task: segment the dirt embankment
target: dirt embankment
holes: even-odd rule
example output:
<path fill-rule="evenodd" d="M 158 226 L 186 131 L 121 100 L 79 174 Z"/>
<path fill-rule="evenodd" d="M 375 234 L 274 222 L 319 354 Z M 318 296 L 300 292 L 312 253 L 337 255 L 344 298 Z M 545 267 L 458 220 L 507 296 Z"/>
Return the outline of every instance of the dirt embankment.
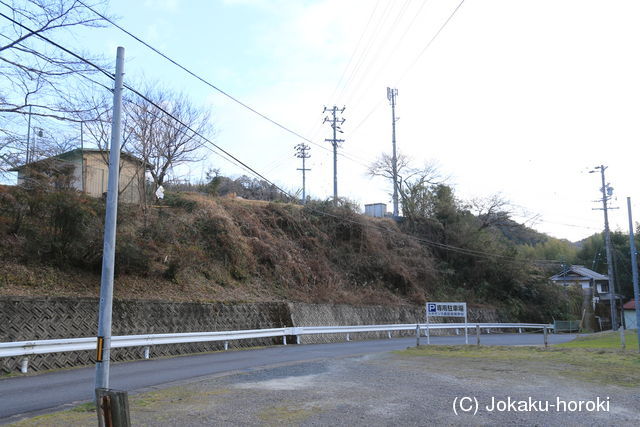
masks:
<path fill-rule="evenodd" d="M 228 198 L 214 198 L 193 194 L 169 195 L 163 204 L 142 210 L 138 207 L 124 205 L 119 209 L 117 244 L 115 298 L 132 299 L 146 298 L 180 301 L 262 301 L 289 300 L 307 302 L 365 304 L 421 304 L 436 288 L 436 275 L 432 257 L 425 248 L 400 230 L 393 220 L 366 218 L 347 209 L 334 209 L 322 203 L 304 208 L 294 204 L 259 202 Z M 99 292 L 103 203 L 73 194 L 61 196 L 53 193 L 26 194 L 18 189 L 3 188 L 0 194 L 0 265 L 0 295 L 96 296 Z"/>
<path fill-rule="evenodd" d="M 123 299 L 154 299 L 172 301 L 213 301 L 236 302 L 287 301 L 365 305 L 417 305 L 429 300 L 463 300 L 473 305 L 497 308 L 509 319 L 535 322 L 567 317 L 577 297 L 545 283 L 550 274 L 528 261 L 514 242 L 508 240 L 499 230 L 484 226 L 469 212 L 458 208 L 430 217 L 398 224 L 393 220 L 364 217 L 347 206 L 335 207 L 329 202 L 312 202 L 303 207 L 292 203 L 251 201 L 235 198 L 206 196 L 201 194 L 168 192 L 162 204 L 145 207 L 123 204 L 119 207 L 116 256 L 115 297 Z M 98 296 L 100 281 L 104 202 L 69 191 L 49 191 L 0 186 L 0 295 L 77 296 Z"/>

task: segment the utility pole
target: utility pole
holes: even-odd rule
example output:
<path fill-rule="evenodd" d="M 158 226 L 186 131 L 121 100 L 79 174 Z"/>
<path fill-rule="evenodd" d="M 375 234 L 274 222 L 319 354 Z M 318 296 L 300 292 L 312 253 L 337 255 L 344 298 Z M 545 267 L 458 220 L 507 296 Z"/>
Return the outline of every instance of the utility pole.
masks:
<path fill-rule="evenodd" d="M 84 134 L 83 125 L 84 121 L 80 121 L 80 132 L 81 154 L 81 182 L 82 192 L 84 193 L 86 189 L 85 188 L 85 172 L 84 151 L 84 143 L 83 132 Z"/>
<path fill-rule="evenodd" d="M 107 193 L 101 280 L 97 343 L 95 389 L 109 389 L 109 379 L 112 315 L 113 286 L 118 196 L 118 183 L 121 135 L 121 121 L 124 59 L 124 47 L 117 47 L 116 67 L 113 102 L 113 112 L 110 145 L 109 162 L 108 189 Z"/>
<path fill-rule="evenodd" d="M 344 142 L 344 139 L 337 139 L 337 132 L 343 133 L 339 126 L 344 123 L 345 119 L 338 116 L 344 112 L 345 108 L 339 109 L 335 105 L 331 108 L 324 107 L 323 113 L 331 112 L 331 116 L 326 116 L 323 121 L 323 123 L 329 123 L 333 130 L 333 139 L 325 139 L 325 141 L 332 143 L 333 149 L 334 183 L 334 191 L 333 198 L 334 206 L 337 206 L 338 201 L 337 178 L 337 152 L 338 144 Z"/>
<path fill-rule="evenodd" d="M 26 148 L 26 153 L 25 164 L 29 164 L 30 160 L 30 143 L 31 127 L 32 107 L 31 105 L 29 106 L 28 121 L 27 141 Z"/>
<path fill-rule="evenodd" d="M 636 320 L 636 328 L 638 336 L 638 351 L 640 354 L 640 292 L 638 280 L 638 267 L 637 260 L 638 254 L 635 243 L 632 216 L 631 201 L 630 197 L 627 197 L 627 201 L 629 225 L 630 252 L 631 256 L 632 274 Z"/>
<path fill-rule="evenodd" d="M 301 143 L 295 146 L 296 151 L 296 157 L 297 157 L 302 159 L 302 168 L 296 169 L 302 171 L 302 204 L 306 204 L 306 181 L 305 172 L 310 170 L 305 167 L 305 160 L 310 157 L 309 151 L 310 147 L 303 143 Z"/>
<path fill-rule="evenodd" d="M 397 120 L 395 116 L 395 112 L 396 98 L 399 90 L 387 87 L 387 96 L 391 104 L 392 110 L 392 164 L 393 186 L 393 217 L 399 217 L 398 198 L 398 182 L 397 165 L 396 142 L 396 130 L 395 125 Z"/>
<path fill-rule="evenodd" d="M 593 208 L 595 209 L 604 211 L 605 239 L 605 243 L 607 259 L 609 290 L 612 331 L 617 331 L 617 313 L 615 295 L 615 284 L 613 260 L 613 256 L 608 217 L 608 209 L 612 209 L 607 204 L 613 193 L 613 189 L 605 180 L 605 171 L 608 167 L 600 164 L 588 173 L 593 173 L 599 170 L 601 175 L 601 181 L 602 185 L 601 189 L 602 197 L 601 201 L 603 206 L 602 208 Z"/>

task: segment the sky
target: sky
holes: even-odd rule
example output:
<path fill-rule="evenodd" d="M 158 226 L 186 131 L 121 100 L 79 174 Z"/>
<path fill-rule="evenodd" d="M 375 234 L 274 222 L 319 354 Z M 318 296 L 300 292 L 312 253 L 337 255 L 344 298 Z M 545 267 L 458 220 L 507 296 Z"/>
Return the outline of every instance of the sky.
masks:
<path fill-rule="evenodd" d="M 338 159 L 338 194 L 361 204 L 384 202 L 391 211 L 390 183 L 366 175 L 367 165 L 391 148 L 391 108 L 387 99 L 387 87 L 397 88 L 397 146 L 418 165 L 435 162 L 463 200 L 499 194 L 512 204 L 514 219 L 553 236 L 577 241 L 603 229 L 603 215 L 599 205 L 600 175 L 587 173 L 597 165 L 607 165 L 606 178 L 615 191 L 610 219 L 613 230 L 628 231 L 627 196 L 640 221 L 640 192 L 635 175 L 640 137 L 640 57 L 638 53 L 640 2 L 631 0 L 481 0 L 340 0 L 110 0 L 107 11 L 118 23 L 211 83 L 279 123 L 313 141 L 307 163 L 307 195 L 324 200 L 333 195 L 333 165 L 329 126 L 323 123 L 323 107 L 344 106 L 343 142 Z M 188 75 L 115 28 L 83 29 L 69 44 L 114 59 L 117 45 L 125 47 L 125 81 L 136 86 L 146 82 L 186 93 L 194 103 L 211 112 L 216 143 L 283 188 L 295 192 L 301 187 L 300 160 L 295 157 L 294 145 L 304 141 L 252 113 Z M 210 152 L 205 162 L 174 171 L 183 178 L 201 179 L 208 167 L 220 168 L 224 175 L 237 176 L 246 172 Z M 457 7 L 449 22 L 438 32 Z"/>

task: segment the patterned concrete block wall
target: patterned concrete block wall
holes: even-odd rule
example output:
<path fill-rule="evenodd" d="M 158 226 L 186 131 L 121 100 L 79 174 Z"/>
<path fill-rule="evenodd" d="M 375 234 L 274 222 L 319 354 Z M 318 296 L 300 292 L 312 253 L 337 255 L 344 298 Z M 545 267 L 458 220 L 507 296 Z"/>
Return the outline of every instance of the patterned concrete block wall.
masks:
<path fill-rule="evenodd" d="M 214 303 L 170 303 L 150 301 L 116 301 L 113 305 L 113 335 L 150 334 L 180 332 L 194 332 L 270 328 L 291 326 L 288 306 L 283 303 L 230 304 Z M 44 298 L 0 297 L 0 342 L 85 337 L 95 336 L 97 328 L 98 299 L 90 298 Z M 95 363 L 95 351 L 84 351 L 29 356 L 29 367 L 35 371 L 73 366 L 88 365 Z M 222 342 L 151 346 L 151 357 L 194 353 L 222 349 Z M 112 360 L 116 361 L 142 358 L 143 348 L 112 349 Z M 247 347 L 280 343 L 278 338 L 264 338 L 229 342 L 231 347 Z M 0 358 L 0 373 L 17 372 L 20 358 Z"/>
<path fill-rule="evenodd" d="M 405 306 L 397 307 L 374 306 L 358 307 L 343 305 L 322 305 L 295 303 L 262 303 L 240 304 L 206 303 L 174 303 L 150 301 L 116 301 L 113 306 L 113 335 L 149 334 L 274 328 L 292 326 L 323 326 L 410 323 L 424 322 L 424 307 Z M 0 297 L 0 342 L 86 337 L 95 337 L 97 326 L 98 300 L 93 298 Z M 95 364 L 95 351 L 83 351 L 29 356 L 29 369 L 37 371 Z M 151 357 L 166 356 L 220 350 L 224 347 L 222 342 L 153 346 L 150 350 Z M 112 360 L 117 361 L 141 359 L 143 348 L 112 349 Z M 281 338 L 265 338 L 229 342 L 231 348 L 281 344 Z M 498 321 L 495 311 L 488 309 L 470 309 L 469 322 L 493 322 Z M 344 336 L 328 334 L 301 337 L 301 343 L 337 342 L 346 340 Z M 0 358 L 0 374 L 19 371 L 20 358 Z M 387 333 L 359 333 L 350 335 L 353 340 L 383 338 Z M 412 331 L 402 335 L 414 335 Z"/>

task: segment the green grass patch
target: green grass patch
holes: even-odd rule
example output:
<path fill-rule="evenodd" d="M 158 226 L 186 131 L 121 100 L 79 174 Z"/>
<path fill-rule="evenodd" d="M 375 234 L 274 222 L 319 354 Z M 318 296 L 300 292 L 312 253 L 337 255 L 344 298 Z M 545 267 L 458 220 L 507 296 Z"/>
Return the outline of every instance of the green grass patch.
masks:
<path fill-rule="evenodd" d="M 315 407 L 307 408 L 291 406 L 275 406 L 277 407 L 268 408 L 263 410 L 258 413 L 258 418 L 268 425 L 295 425 L 301 423 L 310 417 L 320 412 L 320 408 Z"/>
<path fill-rule="evenodd" d="M 94 412 L 96 411 L 96 407 L 95 402 L 88 402 L 84 404 L 81 404 L 71 409 L 70 411 L 75 412 Z"/>
<path fill-rule="evenodd" d="M 627 387 L 638 387 L 640 383 L 640 355 L 631 351 L 623 352 L 607 349 L 569 348 L 552 348 L 546 349 L 539 347 L 502 347 L 494 346 L 490 347 L 462 346 L 422 346 L 418 348 L 412 348 L 394 353 L 404 357 L 423 357 L 444 359 L 458 363 L 463 360 L 466 367 L 485 370 L 500 365 L 517 363 L 521 372 L 553 376 L 558 375 L 584 381 L 616 385 Z"/>
<path fill-rule="evenodd" d="M 619 332 L 604 332 L 602 333 L 598 333 L 580 336 L 572 341 L 556 345 L 553 347 L 566 348 L 597 349 L 621 349 L 621 341 Z M 637 351 L 638 347 L 637 330 L 627 330 L 625 333 L 626 349 L 632 351 Z"/>

